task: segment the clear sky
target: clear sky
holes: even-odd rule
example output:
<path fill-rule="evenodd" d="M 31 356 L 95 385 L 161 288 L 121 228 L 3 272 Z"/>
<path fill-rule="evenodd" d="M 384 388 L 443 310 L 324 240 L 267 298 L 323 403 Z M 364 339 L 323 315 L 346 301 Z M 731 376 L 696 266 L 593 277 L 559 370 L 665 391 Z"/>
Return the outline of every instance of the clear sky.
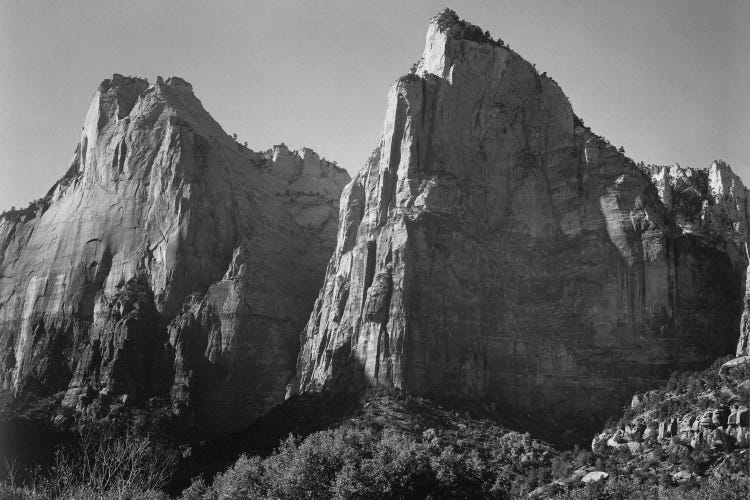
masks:
<path fill-rule="evenodd" d="M 23 205 L 43 195 L 69 165 L 92 94 L 99 82 L 115 73 L 143 76 L 152 81 L 158 76 L 180 76 L 192 83 L 197 97 L 228 133 L 235 133 L 253 149 L 264 150 L 282 141 L 294 148 L 308 146 L 355 173 L 376 145 L 384 116 L 388 87 L 421 56 L 428 19 L 447 5 L 466 19 L 500 37 L 562 86 L 577 112 L 594 131 L 624 149 L 636 161 L 706 167 L 715 158 L 725 159 L 750 183 L 750 0 L 608 0 L 364 1 L 322 0 L 272 1 L 19 1 L 0 0 L 0 210 Z"/>

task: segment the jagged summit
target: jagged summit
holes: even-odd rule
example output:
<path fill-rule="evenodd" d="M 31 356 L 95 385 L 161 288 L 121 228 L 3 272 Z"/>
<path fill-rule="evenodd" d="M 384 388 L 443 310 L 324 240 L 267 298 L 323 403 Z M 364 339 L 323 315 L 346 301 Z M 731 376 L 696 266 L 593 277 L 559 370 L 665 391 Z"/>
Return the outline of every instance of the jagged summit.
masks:
<path fill-rule="evenodd" d="M 31 202 L 26 208 L 6 210 L 0 213 L 0 220 L 20 222 L 29 220 L 45 212 L 52 201 L 59 198 L 68 188 L 79 183 L 102 184 L 117 183 L 124 177 L 133 177 L 133 169 L 150 169 L 153 161 L 131 160 L 132 154 L 124 140 L 124 133 L 138 134 L 156 132 L 158 141 L 182 131 L 189 131 L 207 142 L 220 144 L 233 158 L 230 163 L 247 165 L 263 171 L 265 175 L 274 176 L 285 182 L 302 179 L 317 184 L 316 178 L 337 179 L 333 192 L 323 185 L 318 185 L 314 191 L 320 188 L 325 190 L 327 197 L 339 188 L 340 179 L 349 178 L 348 172 L 333 162 L 327 161 L 310 148 L 304 147 L 298 150 L 291 150 L 283 143 L 265 151 L 257 152 L 238 142 L 236 137 L 230 136 L 208 112 L 194 93 L 192 85 L 180 77 L 158 78 L 152 83 L 144 78 L 116 74 L 103 80 L 95 91 L 84 122 L 80 140 L 65 174 L 40 198 Z M 289 155 L 289 161 L 278 163 L 279 150 L 283 158 Z M 113 137 L 118 137 L 121 143 L 112 144 Z M 291 175 L 289 167 L 293 163 L 295 172 Z M 114 160 L 108 158 L 114 147 Z"/>
<path fill-rule="evenodd" d="M 227 142 L 231 141 L 227 134 L 205 109 L 200 101 L 194 94 L 192 85 L 181 78 L 173 76 L 165 80 L 159 76 L 152 84 L 146 78 L 130 77 L 114 74 L 111 79 L 105 79 L 99 86 L 94 94 L 84 125 L 82 143 L 90 144 L 95 141 L 99 130 L 106 126 L 119 126 L 117 121 L 128 119 L 139 121 L 139 128 L 151 126 L 160 119 L 169 118 L 188 125 L 203 136 Z"/>
<path fill-rule="evenodd" d="M 174 76 L 170 77 L 165 80 L 162 76 L 157 76 L 153 84 L 146 78 L 135 76 L 125 76 L 115 72 L 112 77 L 102 81 L 98 88 L 99 91 L 105 92 L 111 89 L 116 89 L 121 91 L 130 88 L 136 88 L 141 93 L 147 89 L 165 85 L 177 89 L 183 89 L 192 93 L 193 89 L 192 85 L 181 77 Z"/>
<path fill-rule="evenodd" d="M 116 73 L 110 78 L 102 81 L 94 95 L 94 103 L 98 99 L 100 108 L 108 110 L 120 119 L 125 118 L 131 111 L 139 99 L 143 98 L 150 93 L 157 93 L 164 101 L 174 96 L 174 92 L 184 92 L 193 96 L 193 86 L 183 79 L 175 76 L 169 78 L 165 81 L 161 76 L 157 76 L 156 81 L 152 84 L 145 78 L 130 76 L 125 76 Z M 195 105 L 192 101 L 190 104 Z"/>

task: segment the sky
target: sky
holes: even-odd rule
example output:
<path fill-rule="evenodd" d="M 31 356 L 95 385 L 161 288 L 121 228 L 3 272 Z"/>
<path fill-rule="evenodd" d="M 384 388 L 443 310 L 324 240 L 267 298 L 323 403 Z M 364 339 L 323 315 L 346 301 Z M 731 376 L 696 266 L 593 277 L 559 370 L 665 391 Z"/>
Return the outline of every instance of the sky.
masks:
<path fill-rule="evenodd" d="M 0 211 L 41 197 L 67 169 L 80 135 L 81 126 L 96 86 L 114 73 L 149 78 L 179 76 L 190 82 L 206 108 L 226 131 L 258 151 L 282 142 L 295 149 L 307 146 L 353 173 L 359 170 L 377 143 L 384 117 L 388 88 L 421 56 L 428 19 L 446 6 L 504 41 L 560 84 L 579 116 L 598 134 L 624 149 L 637 162 L 707 167 L 713 159 L 725 159 L 750 185 L 750 1 L 744 0 L 474 0 L 345 1 L 341 0 L 253 1 L 79 1 L 0 0 Z"/>

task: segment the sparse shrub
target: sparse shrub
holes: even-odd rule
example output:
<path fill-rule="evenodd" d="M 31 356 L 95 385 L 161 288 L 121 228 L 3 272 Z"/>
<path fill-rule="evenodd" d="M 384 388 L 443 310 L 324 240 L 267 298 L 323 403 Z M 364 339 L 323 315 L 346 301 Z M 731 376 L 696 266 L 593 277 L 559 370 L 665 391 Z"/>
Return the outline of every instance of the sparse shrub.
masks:
<path fill-rule="evenodd" d="M 574 469 L 573 467 L 573 463 L 570 456 L 568 454 L 564 454 L 563 456 L 557 457 L 553 460 L 551 470 L 551 474 L 554 479 L 562 479 L 566 478 L 571 475 Z"/>
<path fill-rule="evenodd" d="M 56 450 L 54 464 L 46 475 L 38 470 L 25 486 L 4 485 L 7 494 L 1 498 L 46 499 L 116 499 L 128 498 L 133 500 L 169 498 L 160 490 L 170 478 L 177 463 L 176 454 L 159 446 L 148 437 L 129 431 L 122 435 L 106 432 L 110 429 L 89 426 L 80 429 L 78 443 L 73 447 L 61 447 Z"/>
<path fill-rule="evenodd" d="M 579 468 L 583 467 L 587 465 L 591 462 L 593 456 L 592 453 L 587 450 L 579 450 L 575 457 L 575 468 Z"/>
<path fill-rule="evenodd" d="M 399 78 L 399 80 L 406 83 L 410 83 L 420 81 L 420 77 L 414 73 L 410 72 L 410 73 L 404 75 Z"/>

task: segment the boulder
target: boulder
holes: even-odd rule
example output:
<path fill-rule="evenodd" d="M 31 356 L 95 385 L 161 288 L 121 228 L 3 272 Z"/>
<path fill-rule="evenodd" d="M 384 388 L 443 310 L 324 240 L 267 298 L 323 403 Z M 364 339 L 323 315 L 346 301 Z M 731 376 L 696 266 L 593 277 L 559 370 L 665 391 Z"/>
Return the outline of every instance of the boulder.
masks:
<path fill-rule="evenodd" d="M 740 448 L 747 448 L 750 444 L 750 427 L 739 427 L 736 434 L 735 439 L 735 445 Z"/>
<path fill-rule="evenodd" d="M 607 441 L 607 446 L 615 448 L 619 448 L 619 447 L 627 442 L 625 438 L 623 430 L 618 429 Z"/>
<path fill-rule="evenodd" d="M 712 422 L 715 426 L 722 427 L 726 427 L 728 423 L 728 418 L 730 414 L 730 410 L 728 406 L 724 405 L 723 406 L 713 411 L 712 418 Z"/>
<path fill-rule="evenodd" d="M 750 355 L 742 355 L 730 360 L 726 362 L 720 367 L 719 372 L 721 374 L 726 374 L 730 371 L 748 366 L 750 363 Z"/>
<path fill-rule="evenodd" d="M 689 481 L 694 477 L 692 473 L 683 470 L 672 474 L 672 479 L 678 483 L 683 483 Z"/>
<path fill-rule="evenodd" d="M 750 413 L 747 407 L 740 407 L 732 410 L 727 420 L 728 426 L 738 426 L 745 427 L 750 426 Z"/>
<path fill-rule="evenodd" d="M 608 473 L 601 471 L 591 471 L 581 478 L 581 482 L 586 484 L 598 482 L 603 481 L 608 479 L 609 475 Z"/>
<path fill-rule="evenodd" d="M 709 429 L 715 427 L 713 419 L 713 411 L 707 411 L 703 413 L 700 419 L 700 427 L 705 429 Z"/>

